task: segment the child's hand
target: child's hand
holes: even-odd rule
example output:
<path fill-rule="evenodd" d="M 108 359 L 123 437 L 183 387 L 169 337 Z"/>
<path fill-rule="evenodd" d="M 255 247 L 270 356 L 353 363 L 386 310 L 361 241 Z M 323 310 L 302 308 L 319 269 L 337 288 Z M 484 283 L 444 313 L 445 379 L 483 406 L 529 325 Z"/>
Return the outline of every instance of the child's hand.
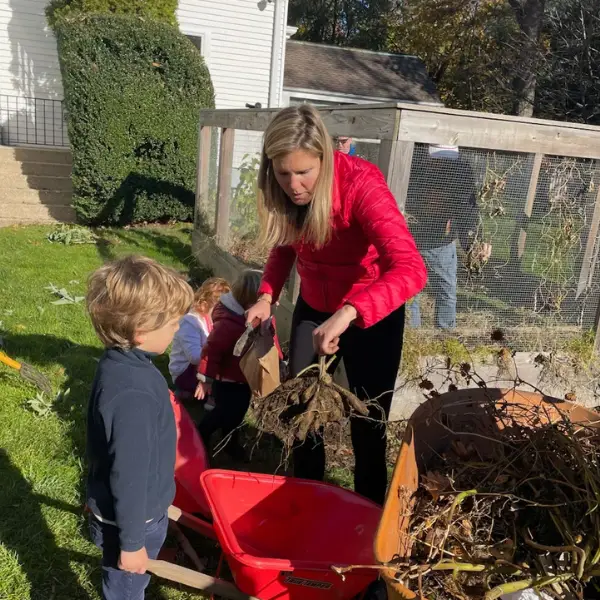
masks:
<path fill-rule="evenodd" d="M 121 570 L 133 573 L 144 574 L 146 571 L 148 563 L 148 556 L 145 547 L 144 547 L 139 550 L 132 552 L 121 551 L 118 566 Z"/>
<path fill-rule="evenodd" d="M 211 392 L 211 387 L 209 383 L 203 382 L 199 382 L 194 395 L 196 399 L 200 400 L 204 400 Z"/>

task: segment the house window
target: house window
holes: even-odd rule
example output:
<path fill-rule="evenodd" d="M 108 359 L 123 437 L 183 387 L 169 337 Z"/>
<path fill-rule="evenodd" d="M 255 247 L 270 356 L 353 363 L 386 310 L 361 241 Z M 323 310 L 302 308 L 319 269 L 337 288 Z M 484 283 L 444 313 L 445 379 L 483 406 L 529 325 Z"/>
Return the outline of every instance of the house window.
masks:
<path fill-rule="evenodd" d="M 202 56 L 203 54 L 204 47 L 203 40 L 203 36 L 193 35 L 187 35 L 187 37 L 199 51 Z"/>
<path fill-rule="evenodd" d="M 186 36 L 198 50 L 201 55 L 205 60 L 208 65 L 210 61 L 210 52 L 211 40 L 210 31 L 205 29 L 198 29 L 193 27 L 183 31 Z"/>

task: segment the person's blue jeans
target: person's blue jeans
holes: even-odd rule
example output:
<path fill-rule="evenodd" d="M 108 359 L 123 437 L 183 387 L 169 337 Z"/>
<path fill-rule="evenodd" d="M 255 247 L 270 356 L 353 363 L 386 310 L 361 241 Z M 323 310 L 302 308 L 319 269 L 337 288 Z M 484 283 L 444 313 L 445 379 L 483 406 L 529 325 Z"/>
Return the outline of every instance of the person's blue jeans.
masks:
<path fill-rule="evenodd" d="M 89 528 L 92 541 L 102 550 L 102 596 L 104 600 L 143 600 L 145 590 L 150 580 L 150 574 L 139 575 L 131 573 L 118 569 L 118 564 L 120 549 L 118 530 L 116 526 L 100 522 L 91 514 L 89 520 Z M 166 515 L 147 524 L 145 535 L 145 547 L 149 558 L 156 559 L 165 541 L 168 527 L 168 519 Z"/>
<path fill-rule="evenodd" d="M 456 244 L 453 242 L 446 245 L 428 250 L 420 251 L 426 263 L 428 271 L 428 282 L 427 291 L 435 298 L 435 326 L 441 329 L 450 329 L 456 327 L 457 283 L 457 273 L 458 265 Z M 409 305 L 410 325 L 416 328 L 421 326 L 420 301 L 420 294 L 412 299 Z"/>

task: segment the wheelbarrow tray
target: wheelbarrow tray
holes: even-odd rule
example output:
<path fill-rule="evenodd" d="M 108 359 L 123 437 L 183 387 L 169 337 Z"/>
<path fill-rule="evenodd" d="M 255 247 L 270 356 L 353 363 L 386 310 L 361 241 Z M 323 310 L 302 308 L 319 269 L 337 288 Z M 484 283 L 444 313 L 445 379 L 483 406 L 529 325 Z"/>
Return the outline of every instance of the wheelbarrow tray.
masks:
<path fill-rule="evenodd" d="M 216 470 L 208 470 L 200 477 L 211 510 L 215 531 L 238 589 L 264 600 L 349 600 L 364 590 L 378 576 L 374 570 L 359 570 L 347 574 L 344 579 L 332 571 L 331 567 L 355 564 L 374 564 L 373 541 L 381 515 L 381 507 L 353 492 L 325 483 L 278 476 Z"/>
<path fill-rule="evenodd" d="M 527 408 L 543 407 L 539 414 L 542 424 L 558 421 L 561 415 L 568 415 L 570 421 L 600 428 L 600 415 L 579 405 L 534 393 L 521 392 L 517 390 L 487 389 L 478 388 L 447 393 L 427 401 L 416 409 L 408 422 L 388 492 L 382 516 L 375 539 L 375 559 L 380 564 L 385 564 L 395 559 L 410 556 L 410 545 L 408 534 L 412 503 L 411 499 L 418 486 L 420 473 L 427 472 L 427 465 L 435 453 L 443 453 L 456 438 L 472 442 L 485 451 L 485 441 L 467 434 L 453 434 L 443 423 L 446 418 L 451 421 L 455 431 L 465 431 L 463 426 L 477 419 L 486 419 L 490 422 L 490 416 L 483 406 L 491 400 L 500 406 L 506 407 L 517 422 L 526 423 Z M 386 583 L 389 600 L 409 600 L 417 598 L 416 594 L 395 580 L 393 570 L 383 570 L 382 576 Z M 500 429 L 502 424 L 495 423 Z"/>

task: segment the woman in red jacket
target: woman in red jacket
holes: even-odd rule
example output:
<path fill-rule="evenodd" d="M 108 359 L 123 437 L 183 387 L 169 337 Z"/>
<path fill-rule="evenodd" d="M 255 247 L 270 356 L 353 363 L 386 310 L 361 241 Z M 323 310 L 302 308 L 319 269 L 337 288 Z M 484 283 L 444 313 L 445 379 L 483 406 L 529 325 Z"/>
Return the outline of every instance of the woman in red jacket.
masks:
<path fill-rule="evenodd" d="M 266 265 L 257 302 L 248 312 L 246 321 L 267 320 L 296 260 L 301 282 L 300 293 L 293 316 L 290 350 L 290 371 L 293 376 L 315 361 L 317 354 L 334 354 L 343 359 L 351 389 L 361 398 L 376 400 L 388 417 L 402 350 L 405 302 L 420 292 L 426 284 L 426 268 L 403 218 L 380 170 L 364 160 L 334 151 L 331 139 L 317 110 L 305 104 L 281 110 L 266 129 L 258 183 L 262 241 L 273 247 Z M 385 429 L 373 420 L 352 419 L 351 430 L 355 459 L 355 490 L 379 503 L 384 503 L 387 482 Z M 320 435 L 294 449 L 294 473 L 298 477 L 322 480 L 325 472 L 325 449 Z M 373 410 L 373 418 L 381 417 L 380 411 Z"/>

